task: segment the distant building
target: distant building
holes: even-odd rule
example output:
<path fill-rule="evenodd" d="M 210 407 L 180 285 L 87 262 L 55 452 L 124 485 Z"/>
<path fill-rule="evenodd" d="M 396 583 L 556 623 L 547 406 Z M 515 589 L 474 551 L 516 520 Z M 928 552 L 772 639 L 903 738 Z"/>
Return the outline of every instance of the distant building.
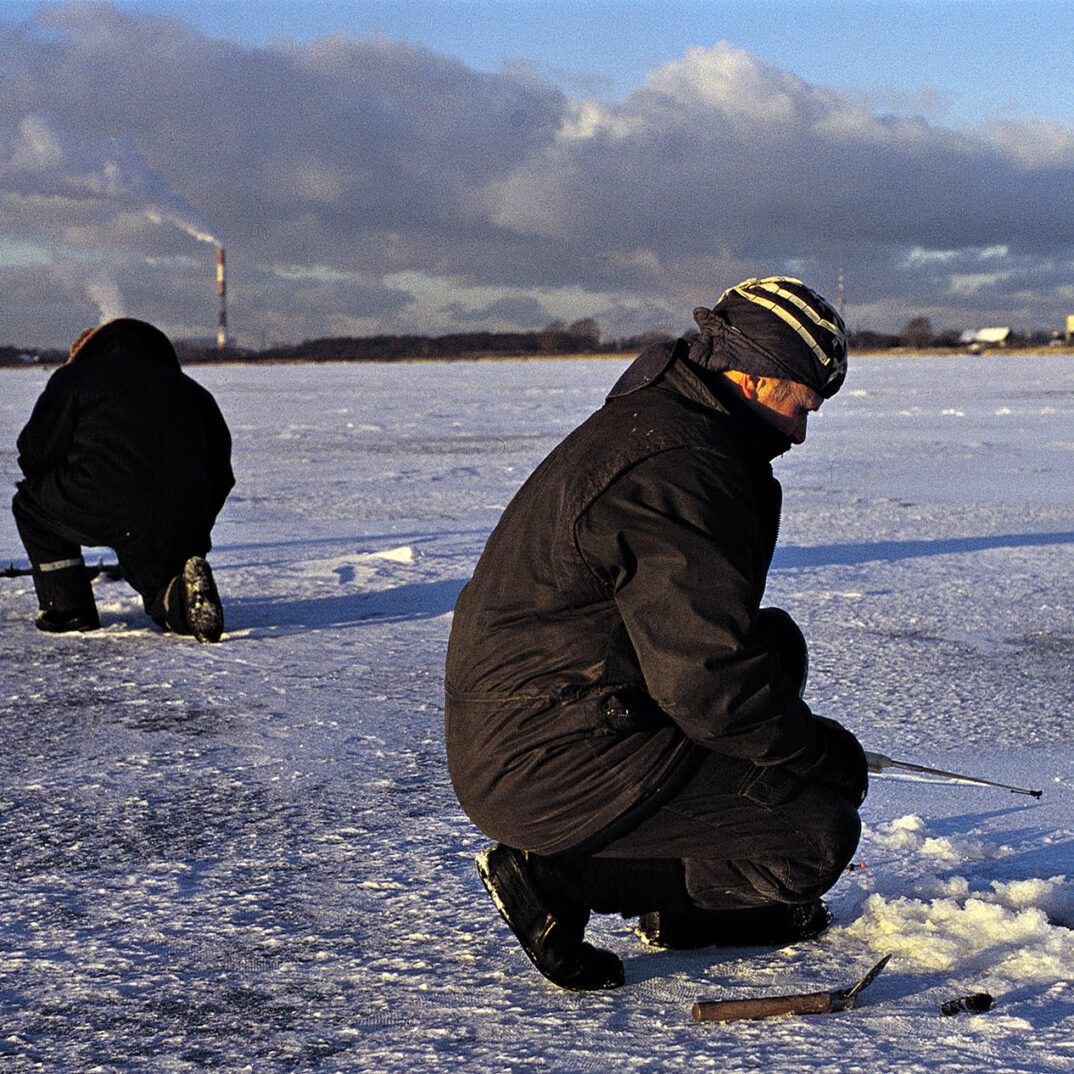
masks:
<path fill-rule="evenodd" d="M 1074 337 L 1074 314 L 1066 317 L 1066 331 L 1065 336 L 1067 341 L 1070 342 Z"/>
<path fill-rule="evenodd" d="M 961 333 L 959 340 L 960 344 L 974 346 L 1006 346 L 1012 331 L 1010 327 L 991 327 L 972 330 L 967 330 Z"/>

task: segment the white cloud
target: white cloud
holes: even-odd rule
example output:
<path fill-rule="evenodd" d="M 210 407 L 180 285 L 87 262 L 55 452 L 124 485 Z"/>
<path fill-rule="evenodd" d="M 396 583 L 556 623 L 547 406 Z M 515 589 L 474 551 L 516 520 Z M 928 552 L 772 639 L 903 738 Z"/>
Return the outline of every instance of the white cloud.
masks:
<path fill-rule="evenodd" d="M 40 173 L 59 168 L 64 160 L 64 152 L 57 139 L 42 116 L 28 115 L 20 119 L 15 136 L 11 141 L 9 158 L 1 174 L 16 175 L 21 172 Z"/>
<path fill-rule="evenodd" d="M 949 276 L 949 294 L 956 296 L 963 297 L 975 295 L 985 290 L 994 289 L 996 285 L 1010 278 L 1010 273 L 984 273 L 956 274 Z"/>
<path fill-rule="evenodd" d="M 948 263 L 958 258 L 959 252 L 955 250 L 929 250 L 919 247 L 915 247 L 906 253 L 902 263 L 907 267 L 921 266 Z"/>
<path fill-rule="evenodd" d="M 909 113 L 880 115 L 861 98 L 812 85 L 726 43 L 687 51 L 617 102 L 571 100 L 520 64 L 493 75 L 398 41 L 338 34 L 309 46 L 287 41 L 256 50 L 201 36 L 176 21 L 123 14 L 102 3 L 50 7 L 0 42 L 0 237 L 10 249 L 50 250 L 53 256 L 106 262 L 132 313 L 204 336 L 215 315 L 211 258 L 190 249 L 191 236 L 220 240 L 228 249 L 234 331 L 252 341 L 308 338 L 348 324 L 386 331 L 414 330 L 408 319 L 435 315 L 441 331 L 487 314 L 489 327 L 525 327 L 541 315 L 596 316 L 607 335 L 643 331 L 654 322 L 687 324 L 689 310 L 743 276 L 787 270 L 792 263 L 820 289 L 833 292 L 840 264 L 845 272 L 851 325 L 860 314 L 887 320 L 856 326 L 892 329 L 920 310 L 953 323 L 975 323 L 984 294 L 996 319 L 1053 318 L 1066 309 L 1067 266 L 1074 257 L 1069 190 L 1074 182 L 1074 131 L 1046 119 L 997 123 L 972 135 L 950 131 Z M 14 311 L 11 342 L 62 344 L 92 310 L 63 291 Z M 33 269 L 9 256 L 6 273 Z M 403 279 L 424 281 L 419 289 L 399 288 Z"/>

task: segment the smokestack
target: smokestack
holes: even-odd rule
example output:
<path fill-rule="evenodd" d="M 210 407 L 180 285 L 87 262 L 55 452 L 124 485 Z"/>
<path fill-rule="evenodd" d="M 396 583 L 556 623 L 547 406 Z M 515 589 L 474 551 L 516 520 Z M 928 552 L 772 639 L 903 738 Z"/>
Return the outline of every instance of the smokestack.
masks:
<path fill-rule="evenodd" d="M 219 301 L 219 309 L 217 339 L 218 349 L 225 349 L 228 343 L 226 291 L 225 264 L 225 249 L 219 245 L 217 255 L 217 289 Z"/>

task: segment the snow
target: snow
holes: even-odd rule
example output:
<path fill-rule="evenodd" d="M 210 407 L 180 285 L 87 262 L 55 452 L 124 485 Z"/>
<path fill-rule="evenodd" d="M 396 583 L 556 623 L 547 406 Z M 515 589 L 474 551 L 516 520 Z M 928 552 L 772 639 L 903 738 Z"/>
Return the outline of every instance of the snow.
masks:
<path fill-rule="evenodd" d="M 609 994 L 559 992 L 535 973 L 493 910 L 472 862 L 485 842 L 456 805 L 444 764 L 441 673 L 453 604 L 504 504 L 543 455 L 598 404 L 625 364 L 622 360 L 195 368 L 191 373 L 214 392 L 233 430 L 238 485 L 217 525 L 212 561 L 225 603 L 225 638 L 213 647 L 158 634 L 124 582 L 96 582 L 103 630 L 54 638 L 33 630 L 34 599 L 28 578 L 0 579 L 0 1005 L 0 1054 L 5 1071 L 587 1071 L 1074 1071 L 1074 755 L 1067 724 L 1074 692 L 1073 362 L 1069 357 L 1004 355 L 961 359 L 857 357 L 845 390 L 812 421 L 809 442 L 778 461 L 786 508 L 767 599 L 792 611 L 811 642 L 810 704 L 846 722 L 874 752 L 1043 791 L 1043 798 L 889 772 L 872 781 L 856 863 L 829 894 L 837 924 L 816 941 L 787 948 L 653 952 L 619 918 L 595 918 L 590 937 L 624 957 L 627 985 Z M 690 1016 L 693 1001 L 846 987 L 888 952 L 892 961 L 848 1013 L 698 1026 Z M 0 371 L 0 459 L 9 489 L 17 477 L 14 440 L 45 380 L 44 369 Z M 941 1017 L 940 1002 L 983 990 L 995 997 L 992 1011 Z M 9 512 L 2 512 L 0 553 L 26 565 Z"/>

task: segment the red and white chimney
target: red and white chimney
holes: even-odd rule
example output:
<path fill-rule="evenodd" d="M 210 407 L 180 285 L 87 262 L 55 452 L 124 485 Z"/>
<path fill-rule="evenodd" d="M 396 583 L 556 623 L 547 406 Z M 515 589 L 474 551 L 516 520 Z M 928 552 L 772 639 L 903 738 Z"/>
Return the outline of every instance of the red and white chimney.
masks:
<path fill-rule="evenodd" d="M 226 261 L 224 248 L 220 246 L 217 253 L 217 287 L 219 302 L 219 308 L 217 338 L 217 345 L 219 349 L 225 349 L 228 345 L 226 286 L 225 265 Z"/>

